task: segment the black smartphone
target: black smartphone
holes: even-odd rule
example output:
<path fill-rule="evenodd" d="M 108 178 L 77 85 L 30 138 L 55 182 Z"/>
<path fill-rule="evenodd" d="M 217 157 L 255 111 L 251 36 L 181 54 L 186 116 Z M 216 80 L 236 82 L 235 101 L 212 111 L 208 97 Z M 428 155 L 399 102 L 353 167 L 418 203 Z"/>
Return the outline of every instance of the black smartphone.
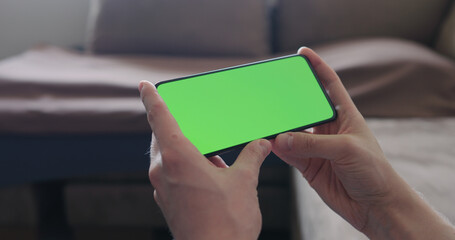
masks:
<path fill-rule="evenodd" d="M 203 73 L 161 82 L 156 85 L 158 91 L 176 120 L 183 133 L 198 149 L 201 153 L 207 156 L 218 154 L 235 147 L 244 145 L 251 141 L 262 138 L 271 138 L 282 132 L 301 130 L 336 119 L 336 112 L 327 94 L 317 77 L 309 61 L 305 56 L 297 55 L 286 56 Z"/>

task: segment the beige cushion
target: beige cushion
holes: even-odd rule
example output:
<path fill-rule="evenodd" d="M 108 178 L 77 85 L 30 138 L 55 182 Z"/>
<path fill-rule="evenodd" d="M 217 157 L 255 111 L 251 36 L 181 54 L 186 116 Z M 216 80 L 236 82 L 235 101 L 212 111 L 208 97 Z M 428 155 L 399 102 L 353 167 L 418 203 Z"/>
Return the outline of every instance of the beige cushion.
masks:
<path fill-rule="evenodd" d="M 269 54 L 269 33 L 267 9 L 265 1 L 249 0 L 232 0 L 228 1 L 220 0 L 137 0 L 133 1 L 117 0 L 95 0 L 91 15 L 88 45 L 88 49 L 96 53 L 135 53 L 146 54 L 151 53 L 185 55 L 257 56 Z"/>
<path fill-rule="evenodd" d="M 450 0 L 341 0 L 281 0 L 278 15 L 278 46 L 280 50 L 291 50 L 303 45 L 312 45 L 317 43 L 346 38 L 382 36 L 406 38 L 426 44 L 430 44 L 433 39 Z"/>
<path fill-rule="evenodd" d="M 454 3 L 448 16 L 444 23 L 436 45 L 436 49 L 440 52 L 444 54 L 453 58 L 455 58 L 455 3 Z"/>

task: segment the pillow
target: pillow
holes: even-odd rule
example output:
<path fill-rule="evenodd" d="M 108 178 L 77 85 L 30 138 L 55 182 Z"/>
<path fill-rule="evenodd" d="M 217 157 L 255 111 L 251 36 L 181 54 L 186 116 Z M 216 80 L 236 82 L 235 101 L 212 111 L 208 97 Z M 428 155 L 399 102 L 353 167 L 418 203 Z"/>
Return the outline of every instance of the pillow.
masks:
<path fill-rule="evenodd" d="M 250 0 L 228 0 L 136 0 L 132 1 L 120 0 L 93 0 L 87 47 L 92 53 L 161 54 L 220 56 L 261 56 L 269 53 L 269 41 L 268 12 L 266 1 Z"/>
<path fill-rule="evenodd" d="M 337 72 L 357 107 L 365 117 L 428 117 L 455 116 L 455 63 L 437 54 L 433 50 L 411 41 L 396 39 L 365 39 L 363 40 L 352 40 L 320 45 L 314 48 L 317 53 Z"/>
<path fill-rule="evenodd" d="M 448 17 L 445 21 L 442 26 L 442 30 L 437 41 L 436 48 L 438 51 L 444 54 L 453 58 L 455 58 L 455 3 L 454 3 L 451 9 L 451 11 Z"/>
<path fill-rule="evenodd" d="M 295 50 L 302 45 L 306 46 L 333 40 L 347 38 L 380 36 L 405 38 L 427 44 L 431 43 L 450 0 L 380 0 L 281 0 L 278 9 L 278 48 L 282 51 Z"/>

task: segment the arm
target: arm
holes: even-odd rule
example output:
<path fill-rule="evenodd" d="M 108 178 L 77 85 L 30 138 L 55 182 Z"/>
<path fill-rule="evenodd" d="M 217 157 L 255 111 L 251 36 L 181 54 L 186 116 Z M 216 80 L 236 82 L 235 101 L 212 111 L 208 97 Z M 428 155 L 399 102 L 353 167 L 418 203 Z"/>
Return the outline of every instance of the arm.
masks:
<path fill-rule="evenodd" d="M 370 211 L 368 221 L 371 226 L 366 234 L 374 239 L 455 239 L 455 230 L 449 223 L 445 221 L 413 190 L 408 188 L 401 198 L 397 202 L 392 205 L 384 206 L 382 209 L 374 208 Z"/>
<path fill-rule="evenodd" d="M 455 239 L 455 232 L 453 228 L 442 220 L 409 186 L 393 169 L 385 157 L 379 145 L 352 101 L 336 73 L 315 53 L 307 48 L 301 48 L 298 53 L 308 57 L 321 81 L 335 105 L 338 112 L 338 117 L 336 121 L 313 128 L 313 133 L 302 132 L 280 134 L 272 143 L 272 148 L 275 154 L 283 160 L 297 168 L 326 203 L 352 225 L 372 239 Z"/>
<path fill-rule="evenodd" d="M 151 162 L 149 172 L 150 181 L 155 188 L 154 197 L 161 210 L 174 237 L 179 240 L 188 239 L 221 239 L 257 239 L 260 232 L 262 220 L 257 197 L 257 189 L 259 169 L 262 163 L 271 150 L 271 143 L 266 140 L 257 140 L 248 144 L 239 155 L 234 165 L 229 168 L 219 156 L 208 158 L 204 157 L 188 139 L 181 132 L 175 120 L 153 85 L 143 80 L 138 87 L 146 110 L 149 123 L 153 131 L 151 151 Z"/>

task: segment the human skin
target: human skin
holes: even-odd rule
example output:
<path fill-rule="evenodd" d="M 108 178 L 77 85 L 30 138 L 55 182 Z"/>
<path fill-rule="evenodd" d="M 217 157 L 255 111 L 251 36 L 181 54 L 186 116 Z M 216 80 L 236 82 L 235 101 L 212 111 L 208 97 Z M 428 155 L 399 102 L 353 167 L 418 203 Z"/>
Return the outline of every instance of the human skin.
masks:
<path fill-rule="evenodd" d="M 378 143 L 366 124 L 364 119 L 357 109 L 336 73 L 313 51 L 307 48 L 300 48 L 298 54 L 307 56 L 334 104 L 338 113 L 338 117 L 335 121 L 312 128 L 312 132 L 295 132 L 280 134 L 272 142 L 272 151 L 283 160 L 298 169 L 327 205 L 356 228 L 372 239 L 455 239 L 455 230 L 430 208 L 410 186 L 396 173 L 385 157 Z"/>
<path fill-rule="evenodd" d="M 257 194 L 257 189 L 259 170 L 262 163 L 271 150 L 271 143 L 266 140 L 257 140 L 250 143 L 244 148 L 233 165 L 229 167 L 218 155 L 207 159 L 197 149 L 182 133 L 172 115 L 152 84 L 142 81 L 139 86 L 143 102 L 147 112 L 148 120 L 153 132 L 151 151 L 151 163 L 149 171 L 149 178 L 155 189 L 154 196 L 157 203 L 161 209 L 168 225 L 175 239 L 196 239 L 200 240 L 209 239 L 257 239 L 261 230 L 262 220 Z"/>
<path fill-rule="evenodd" d="M 297 53 L 307 56 L 337 109 L 338 117 L 335 121 L 313 128 L 313 133 L 305 132 L 297 132 L 280 134 L 273 140 L 255 140 L 245 147 L 232 167 L 228 167 L 219 156 L 205 158 L 182 134 L 175 120 L 152 84 L 145 81 L 140 83 L 139 88 L 153 134 L 151 150 L 150 180 L 155 189 L 155 199 L 162 210 L 171 231 L 176 239 L 257 239 L 261 228 L 261 219 L 256 190 L 260 165 L 271 150 L 283 160 L 298 169 L 325 202 L 336 212 L 357 229 L 373 239 L 455 239 L 455 230 L 434 212 L 393 169 L 385 157 L 378 143 L 350 98 L 336 73 L 315 53 L 307 48 L 302 48 Z"/>

